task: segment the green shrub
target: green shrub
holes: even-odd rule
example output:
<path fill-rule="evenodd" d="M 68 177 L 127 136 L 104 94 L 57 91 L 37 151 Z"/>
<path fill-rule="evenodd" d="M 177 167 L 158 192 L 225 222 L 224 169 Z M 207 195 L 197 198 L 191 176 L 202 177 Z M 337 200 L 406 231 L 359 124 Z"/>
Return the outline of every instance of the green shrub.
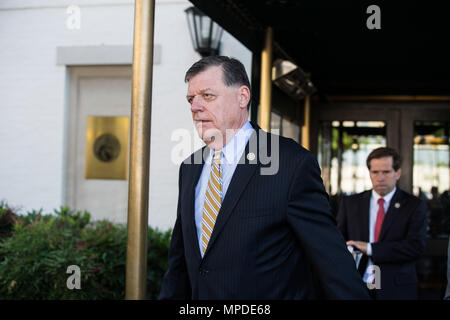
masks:
<path fill-rule="evenodd" d="M 90 214 L 86 212 L 75 212 L 66 207 L 62 207 L 53 214 L 42 214 L 42 211 L 33 211 L 23 216 L 7 210 L 5 203 L 0 203 L 0 230 L 0 299 L 123 299 L 125 295 L 125 274 L 127 229 L 125 225 L 115 224 L 105 220 L 90 223 Z M 147 298 L 154 300 L 159 292 L 163 275 L 167 268 L 167 256 L 171 231 L 162 232 L 149 228 L 148 233 L 148 249 Z M 81 275 L 81 289 L 67 289 L 67 279 L 72 275 L 66 271 L 70 265 L 80 266 Z"/>
<path fill-rule="evenodd" d="M 14 212 L 14 210 L 9 207 L 8 206 L 5 201 L 1 201 L 0 204 L 0 242 L 6 238 L 8 238 L 12 235 L 14 227 L 14 224 L 17 218 L 17 216 Z"/>
<path fill-rule="evenodd" d="M 164 274 L 168 268 L 168 249 L 170 244 L 171 230 L 165 232 L 161 232 L 156 229 L 149 228 L 148 233 L 148 249 L 147 278 L 147 299 L 156 299 L 159 294 Z"/>

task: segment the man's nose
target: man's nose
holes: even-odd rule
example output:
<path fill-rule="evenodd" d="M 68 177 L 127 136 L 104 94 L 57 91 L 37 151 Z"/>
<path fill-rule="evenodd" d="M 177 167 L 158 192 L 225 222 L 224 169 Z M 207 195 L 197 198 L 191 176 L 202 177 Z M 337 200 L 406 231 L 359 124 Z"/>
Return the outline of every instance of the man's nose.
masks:
<path fill-rule="evenodd" d="M 192 99 L 191 106 L 191 112 L 198 112 L 203 110 L 203 104 L 201 100 L 198 96 L 196 96 Z"/>

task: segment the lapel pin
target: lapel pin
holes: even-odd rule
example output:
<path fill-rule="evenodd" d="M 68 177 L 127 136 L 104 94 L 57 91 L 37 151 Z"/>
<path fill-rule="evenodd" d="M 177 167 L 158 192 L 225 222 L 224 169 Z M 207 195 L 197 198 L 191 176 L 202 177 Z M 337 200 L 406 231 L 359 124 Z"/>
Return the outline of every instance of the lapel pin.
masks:
<path fill-rule="evenodd" d="M 255 158 L 255 154 L 251 152 L 247 154 L 247 158 L 249 161 L 253 161 Z"/>
<path fill-rule="evenodd" d="M 400 209 L 400 203 L 398 202 L 396 202 L 394 206 L 394 207 L 398 209 L 399 207 Z"/>

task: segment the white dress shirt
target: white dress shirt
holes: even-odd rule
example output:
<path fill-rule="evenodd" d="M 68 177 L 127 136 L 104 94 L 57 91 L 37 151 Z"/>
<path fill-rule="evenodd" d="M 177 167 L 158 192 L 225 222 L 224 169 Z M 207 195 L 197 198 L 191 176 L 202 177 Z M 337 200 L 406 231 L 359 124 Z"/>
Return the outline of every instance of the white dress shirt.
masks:
<path fill-rule="evenodd" d="M 251 134 L 255 131 L 248 120 L 236 133 L 233 137 L 222 149 L 222 153 L 221 164 L 223 185 L 222 188 L 222 203 L 225 198 L 232 177 L 239 161 L 244 151 Z M 214 150 L 210 150 L 210 153 L 203 166 L 202 172 L 196 187 L 195 190 L 195 220 L 199 245 L 201 254 L 203 256 L 201 240 L 202 228 L 202 218 L 206 191 L 211 169 L 211 161 L 213 157 Z"/>
<path fill-rule="evenodd" d="M 384 211 L 386 215 L 392 198 L 396 190 L 396 186 L 392 191 L 383 197 L 381 196 L 373 190 L 372 191 L 370 202 L 370 215 L 369 238 L 369 242 L 367 246 L 367 254 L 369 257 L 372 256 L 372 248 L 371 244 L 375 242 L 375 228 L 378 210 L 379 209 L 378 200 L 379 198 L 383 198 L 385 202 L 383 206 L 384 207 Z M 367 283 L 368 277 L 374 272 L 371 272 L 373 264 L 372 259 L 369 258 L 366 270 L 363 279 Z M 370 281 L 373 279 L 369 279 Z"/>

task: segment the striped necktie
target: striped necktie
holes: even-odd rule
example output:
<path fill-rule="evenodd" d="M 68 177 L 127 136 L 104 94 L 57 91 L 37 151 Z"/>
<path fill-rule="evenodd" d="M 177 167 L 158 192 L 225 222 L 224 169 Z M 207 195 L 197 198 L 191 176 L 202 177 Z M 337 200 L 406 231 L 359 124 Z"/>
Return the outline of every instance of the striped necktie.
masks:
<path fill-rule="evenodd" d="M 219 151 L 215 151 L 211 169 L 210 177 L 208 183 L 206 192 L 205 197 L 204 207 L 202 217 L 202 239 L 201 244 L 202 256 L 205 252 L 212 234 L 213 229 L 219 212 L 221 207 L 222 199 L 222 187 L 223 183 L 222 178 L 222 172 L 221 163 L 220 163 L 222 151 L 218 150 Z"/>

